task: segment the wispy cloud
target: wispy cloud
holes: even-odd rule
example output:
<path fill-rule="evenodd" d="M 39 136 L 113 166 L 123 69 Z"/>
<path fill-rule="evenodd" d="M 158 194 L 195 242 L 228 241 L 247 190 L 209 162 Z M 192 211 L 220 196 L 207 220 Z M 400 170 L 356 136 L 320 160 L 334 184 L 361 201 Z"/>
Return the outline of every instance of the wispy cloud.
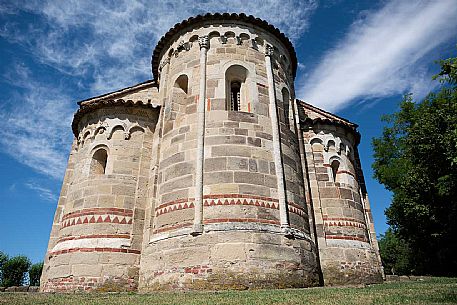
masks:
<path fill-rule="evenodd" d="M 25 186 L 30 189 L 38 193 L 39 197 L 47 201 L 52 202 L 56 202 L 57 200 L 57 196 L 49 189 L 43 186 L 36 182 L 32 181 L 25 183 Z"/>
<path fill-rule="evenodd" d="M 7 102 L 0 107 L 0 142 L 2 149 L 20 162 L 39 172 L 54 178 L 61 178 L 64 172 L 66 160 L 72 137 L 69 126 L 74 108 L 71 104 L 72 99 L 64 95 L 57 84 L 49 84 L 38 81 L 31 77 L 31 72 L 24 65 L 14 64 L 14 71 L 4 75 L 4 80 L 18 88 L 18 93 L 10 98 Z"/>
<path fill-rule="evenodd" d="M 300 79 L 297 85 L 298 92 L 297 96 L 309 102 L 331 111 L 337 110 L 357 99 L 368 99 L 383 97 L 408 91 L 415 93 L 419 97 L 425 95 L 433 86 L 425 66 L 431 62 L 423 63 L 423 59 L 440 45 L 447 41 L 457 33 L 457 6 L 454 0 L 443 0 L 441 1 L 423 1 L 414 3 L 410 1 L 392 1 L 376 12 L 369 13 L 362 19 L 356 21 L 350 28 L 346 36 L 333 48 L 325 54 L 320 62 L 312 72 Z"/>
<path fill-rule="evenodd" d="M 307 30 L 309 17 L 318 5 L 315 0 L 265 0 L 261 5 L 256 1 L 234 0 L 223 0 L 190 1 L 184 0 L 148 1 L 144 0 L 104 1 L 82 0 L 54 1 L 29 0 L 0 5 L 0 14 L 4 17 L 0 27 L 0 37 L 17 45 L 27 52 L 34 62 L 51 69 L 62 77 L 50 82 L 43 81 L 38 73 L 22 64 L 11 64 L 3 77 L 10 85 L 20 87 L 17 93 L 9 98 L 10 102 L 0 107 L 0 142 L 2 149 L 21 162 L 41 173 L 54 178 L 62 178 L 72 137 L 70 127 L 72 114 L 75 109 L 72 95 L 76 88 L 86 97 L 118 89 L 151 78 L 150 56 L 157 41 L 175 23 L 194 15 L 209 12 L 244 12 L 266 20 L 278 27 L 293 39 L 297 39 Z M 30 18 L 13 18 L 26 13 Z"/>
<path fill-rule="evenodd" d="M 257 1 L 229 0 L 190 1 L 184 0 L 152 1 L 127 0 L 110 3 L 103 1 L 81 0 L 71 0 L 67 1 L 34 1 L 22 4 L 18 8 L 37 15 L 42 19 L 42 27 L 30 26 L 19 31 L 16 23 L 7 23 L 0 31 L 0 35 L 11 41 L 22 43 L 36 51 L 36 57 L 40 62 L 50 65 L 64 73 L 80 77 L 87 77 L 93 80 L 88 86 L 94 95 L 107 90 L 113 90 L 139 80 L 150 78 L 150 58 L 152 50 L 159 38 L 174 24 L 188 17 L 209 12 L 244 12 L 266 20 L 278 27 L 293 39 L 299 38 L 309 26 L 308 19 L 317 6 L 316 1 L 285 0 L 281 1 L 273 0 L 262 1 L 262 6 Z"/>

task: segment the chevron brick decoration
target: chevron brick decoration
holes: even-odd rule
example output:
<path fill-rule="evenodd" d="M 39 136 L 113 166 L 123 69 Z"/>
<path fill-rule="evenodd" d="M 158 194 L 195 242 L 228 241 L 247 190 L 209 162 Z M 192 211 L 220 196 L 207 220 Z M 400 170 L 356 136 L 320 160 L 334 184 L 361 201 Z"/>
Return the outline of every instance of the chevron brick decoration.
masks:
<path fill-rule="evenodd" d="M 332 217 L 323 217 L 324 222 L 324 226 L 333 227 L 337 226 L 340 227 L 353 227 L 357 228 L 366 229 L 366 226 L 364 222 L 353 218 L 345 217 L 336 217 L 338 218 Z"/>
<path fill-rule="evenodd" d="M 72 212 L 67 214 L 62 217 L 61 225 L 61 229 L 71 226 L 76 225 L 100 223 L 132 224 L 133 218 L 133 210 L 126 209 L 110 208 L 94 208 L 92 209 L 85 209 Z"/>
<path fill-rule="evenodd" d="M 279 204 L 277 199 L 268 197 L 239 194 L 218 194 L 214 195 L 204 195 L 204 207 L 235 205 L 247 205 L 279 210 Z M 171 212 L 190 208 L 194 208 L 194 198 L 184 198 L 165 203 L 158 206 L 155 210 L 155 217 Z M 299 215 L 301 217 L 307 218 L 307 214 L 304 208 L 290 201 L 288 205 L 289 212 Z"/>

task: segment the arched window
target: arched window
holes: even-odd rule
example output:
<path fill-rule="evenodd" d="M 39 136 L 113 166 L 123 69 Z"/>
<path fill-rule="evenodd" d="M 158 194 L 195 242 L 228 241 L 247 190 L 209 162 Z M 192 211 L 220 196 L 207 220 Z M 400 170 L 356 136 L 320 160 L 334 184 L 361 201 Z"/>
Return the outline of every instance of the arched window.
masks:
<path fill-rule="evenodd" d="M 101 175 L 105 174 L 106 167 L 108 154 L 106 150 L 102 148 L 96 151 L 93 155 L 91 163 L 90 170 L 91 175 Z"/>
<path fill-rule="evenodd" d="M 181 74 L 175 81 L 171 93 L 171 101 L 169 101 L 165 104 L 164 113 L 166 120 L 170 120 L 174 117 L 173 113 L 175 113 L 179 107 L 172 107 L 172 104 L 186 105 L 190 101 L 188 100 L 189 84 L 189 80 L 187 75 Z"/>
<path fill-rule="evenodd" d="M 177 91 L 181 91 L 181 93 L 188 94 L 188 79 L 187 75 L 180 75 L 176 80 L 174 86 L 174 88 L 177 88 Z"/>
<path fill-rule="evenodd" d="M 282 91 L 282 98 L 284 110 L 284 114 L 285 124 L 289 129 L 290 125 L 290 121 L 289 117 L 290 111 L 290 101 L 289 103 L 290 98 L 289 91 L 285 88 L 283 88 Z"/>
<path fill-rule="evenodd" d="M 241 83 L 238 81 L 232 81 L 230 84 L 230 110 L 235 111 L 239 111 L 240 109 L 240 95 Z"/>
<path fill-rule="evenodd" d="M 340 165 L 339 161 L 335 160 L 333 160 L 331 164 L 332 174 L 333 178 L 333 182 L 336 182 L 336 176 Z"/>
<path fill-rule="evenodd" d="M 250 107 L 248 99 L 248 91 L 246 82 L 247 76 L 247 69 L 240 65 L 234 65 L 227 69 L 225 74 L 226 80 L 226 90 L 227 94 L 226 98 L 227 110 L 236 111 L 250 111 Z"/>

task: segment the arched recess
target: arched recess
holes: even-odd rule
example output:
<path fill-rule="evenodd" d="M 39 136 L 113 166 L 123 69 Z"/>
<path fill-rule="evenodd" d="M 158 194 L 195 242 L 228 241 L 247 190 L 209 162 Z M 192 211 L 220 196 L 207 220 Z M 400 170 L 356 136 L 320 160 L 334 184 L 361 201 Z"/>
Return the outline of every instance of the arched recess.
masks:
<path fill-rule="evenodd" d="M 333 153 L 337 152 L 336 147 L 335 141 L 333 139 L 329 139 L 326 146 L 326 150 Z"/>
<path fill-rule="evenodd" d="M 290 97 L 289 90 L 285 87 L 284 87 L 281 92 L 282 93 L 282 97 L 284 112 L 284 118 L 285 124 L 287 128 L 290 128 L 290 106 Z"/>
<path fill-rule="evenodd" d="M 189 91 L 189 79 L 187 75 L 183 74 L 179 75 L 181 76 L 178 76 L 174 83 L 172 91 L 172 101 L 181 105 L 182 105 L 186 104 Z"/>
<path fill-rule="evenodd" d="M 247 82 L 248 78 L 248 70 L 244 67 L 240 65 L 236 64 L 231 66 L 227 69 L 225 73 L 226 87 L 226 109 L 230 111 L 245 111 L 250 112 L 251 108 L 249 100 L 249 96 L 250 96 Z"/>
<path fill-rule="evenodd" d="M 174 88 L 180 89 L 183 93 L 188 94 L 188 76 L 184 74 L 181 74 L 176 80 L 174 84 Z"/>
<path fill-rule="evenodd" d="M 217 31 L 213 31 L 208 34 L 209 39 L 216 38 L 216 37 L 220 37 L 222 35 Z"/>
<path fill-rule="evenodd" d="M 338 155 L 335 154 L 335 152 L 332 152 L 328 158 L 328 163 L 330 166 L 331 177 L 330 181 L 333 182 L 343 183 L 347 183 L 347 178 L 345 173 L 344 173 L 347 169 L 345 160 Z"/>
<path fill-rule="evenodd" d="M 96 148 L 92 155 L 90 167 L 90 176 L 103 175 L 106 173 L 106 167 L 108 160 L 108 151 L 106 147 L 105 146 L 101 146 Z"/>
<path fill-rule="evenodd" d="M 250 35 L 246 33 L 241 33 L 239 36 L 241 43 L 242 44 L 244 44 L 247 40 L 249 43 L 250 39 Z"/>

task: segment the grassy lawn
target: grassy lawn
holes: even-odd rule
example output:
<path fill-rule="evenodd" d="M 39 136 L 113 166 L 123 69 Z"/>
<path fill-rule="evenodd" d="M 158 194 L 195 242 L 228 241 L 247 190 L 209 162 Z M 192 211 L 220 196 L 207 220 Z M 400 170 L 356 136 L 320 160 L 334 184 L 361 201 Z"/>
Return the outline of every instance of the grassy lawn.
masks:
<path fill-rule="evenodd" d="M 127 293 L 74 294 L 0 293 L 0 304 L 60 304 L 64 305 L 71 304 L 83 305 L 88 304 L 105 304 L 109 305 L 122 304 L 158 304 L 231 304 L 235 305 L 244 304 L 335 304 L 339 305 L 348 304 L 457 304 L 457 278 L 429 278 L 423 281 L 415 281 L 387 283 L 360 288 L 321 288 L 299 289 L 238 291 L 206 292 L 164 292 L 147 294 Z"/>

